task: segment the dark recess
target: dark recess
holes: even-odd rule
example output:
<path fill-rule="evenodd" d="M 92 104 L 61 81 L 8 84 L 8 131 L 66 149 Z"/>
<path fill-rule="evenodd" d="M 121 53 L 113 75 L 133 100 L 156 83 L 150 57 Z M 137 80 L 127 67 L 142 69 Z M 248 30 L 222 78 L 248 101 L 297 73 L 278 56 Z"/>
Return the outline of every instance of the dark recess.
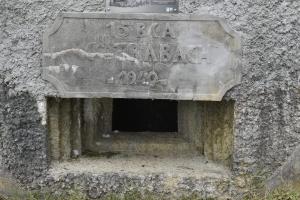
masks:
<path fill-rule="evenodd" d="M 170 100 L 153 100 L 131 99 L 114 99 L 113 104 L 112 127 L 113 131 L 117 130 L 122 132 L 178 132 L 177 106 L 178 102 Z"/>

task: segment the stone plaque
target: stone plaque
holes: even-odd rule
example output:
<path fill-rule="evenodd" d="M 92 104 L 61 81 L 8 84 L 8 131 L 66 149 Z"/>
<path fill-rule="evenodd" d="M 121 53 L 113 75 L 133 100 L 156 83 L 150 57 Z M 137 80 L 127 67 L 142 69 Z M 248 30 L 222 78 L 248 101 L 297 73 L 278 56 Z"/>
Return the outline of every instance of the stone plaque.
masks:
<path fill-rule="evenodd" d="M 94 98 L 108 97 L 115 98 L 141 98 L 187 100 L 212 100 L 217 101 L 221 100 L 225 92 L 240 82 L 241 72 L 239 63 L 240 40 L 237 34 L 228 27 L 221 19 L 209 16 L 201 16 L 174 14 L 132 14 L 78 13 L 64 13 L 59 17 L 51 28 L 44 34 L 43 65 L 43 77 L 55 85 L 60 93 L 61 97 Z"/>

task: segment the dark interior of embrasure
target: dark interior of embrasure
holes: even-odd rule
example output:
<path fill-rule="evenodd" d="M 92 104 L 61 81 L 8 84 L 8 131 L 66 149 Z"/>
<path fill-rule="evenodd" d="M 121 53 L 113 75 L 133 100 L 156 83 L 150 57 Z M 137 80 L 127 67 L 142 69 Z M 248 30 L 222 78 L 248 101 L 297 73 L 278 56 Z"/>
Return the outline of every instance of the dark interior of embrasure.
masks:
<path fill-rule="evenodd" d="M 112 124 L 112 131 L 127 132 L 178 132 L 178 115 L 177 117 L 178 109 L 178 102 L 170 100 L 162 100 L 140 99 L 113 99 Z"/>

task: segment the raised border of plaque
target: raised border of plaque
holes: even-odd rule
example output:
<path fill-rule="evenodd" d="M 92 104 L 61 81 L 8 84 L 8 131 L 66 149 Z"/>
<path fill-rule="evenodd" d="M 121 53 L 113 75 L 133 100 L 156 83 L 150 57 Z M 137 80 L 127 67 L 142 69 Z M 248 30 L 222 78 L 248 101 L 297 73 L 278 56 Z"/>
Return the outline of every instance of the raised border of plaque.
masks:
<path fill-rule="evenodd" d="M 43 42 L 43 60 L 42 77 L 52 83 L 59 91 L 59 96 L 66 98 L 126 98 L 190 100 L 201 100 L 220 101 L 228 90 L 241 82 L 240 50 L 241 46 L 240 36 L 227 25 L 223 19 L 207 15 L 163 14 L 154 14 L 78 13 L 62 13 L 57 18 L 53 25 L 45 32 Z"/>

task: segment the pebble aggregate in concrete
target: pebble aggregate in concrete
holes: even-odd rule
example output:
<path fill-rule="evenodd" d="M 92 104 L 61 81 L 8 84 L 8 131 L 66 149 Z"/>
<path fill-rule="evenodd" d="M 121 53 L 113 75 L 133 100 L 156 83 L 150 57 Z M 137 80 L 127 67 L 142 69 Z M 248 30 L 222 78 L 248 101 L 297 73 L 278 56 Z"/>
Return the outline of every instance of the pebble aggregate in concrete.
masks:
<path fill-rule="evenodd" d="M 223 99 L 235 101 L 235 137 L 234 156 L 232 172 L 235 176 L 252 175 L 264 172 L 271 174 L 286 161 L 300 143 L 300 26 L 300 0 L 274 0 L 270 1 L 258 0 L 180 0 L 180 12 L 199 14 L 204 12 L 222 17 L 237 31 L 242 35 L 242 83 L 228 92 Z M 45 102 L 45 96 L 58 94 L 54 87 L 41 79 L 41 66 L 42 36 L 46 27 L 51 24 L 60 11 L 83 12 L 103 11 L 103 0 L 54 0 L 50 1 L 26 0 L 1 0 L 0 5 L 0 60 L 1 88 L 5 86 L 4 90 L 0 88 L 0 154 L 1 168 L 11 172 L 20 182 L 29 183 L 39 179 L 46 183 L 54 182 L 44 178 L 47 173 L 48 165 L 46 128 L 42 123 L 45 118 L 45 109 L 38 109 L 38 102 Z M 94 178 L 83 176 L 90 186 L 102 184 L 105 176 Z M 112 185 L 114 178 L 105 180 L 105 185 Z M 151 179 L 156 185 L 160 184 L 161 178 Z M 141 178 L 137 177 L 136 183 L 143 182 Z M 65 183 L 71 185 L 71 180 Z"/>

